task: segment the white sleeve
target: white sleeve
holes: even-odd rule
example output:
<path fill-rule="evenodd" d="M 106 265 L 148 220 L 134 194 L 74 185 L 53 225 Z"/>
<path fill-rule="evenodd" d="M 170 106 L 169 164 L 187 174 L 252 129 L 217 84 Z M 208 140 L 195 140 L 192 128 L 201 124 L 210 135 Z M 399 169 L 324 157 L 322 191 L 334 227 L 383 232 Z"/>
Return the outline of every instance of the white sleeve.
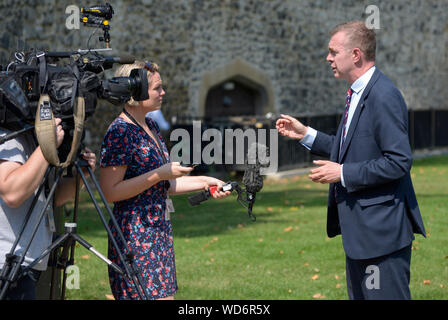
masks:
<path fill-rule="evenodd" d="M 306 149 L 311 150 L 312 146 L 317 135 L 317 131 L 314 129 L 310 127 L 309 126 L 306 135 L 299 141 Z"/>
<path fill-rule="evenodd" d="M 13 139 L 9 140 L 0 145 L 0 160 L 10 161 L 17 162 L 24 164 L 27 159 L 24 147 L 19 141 L 18 137 Z M 0 137 L 3 137 L 11 132 L 0 128 Z"/>

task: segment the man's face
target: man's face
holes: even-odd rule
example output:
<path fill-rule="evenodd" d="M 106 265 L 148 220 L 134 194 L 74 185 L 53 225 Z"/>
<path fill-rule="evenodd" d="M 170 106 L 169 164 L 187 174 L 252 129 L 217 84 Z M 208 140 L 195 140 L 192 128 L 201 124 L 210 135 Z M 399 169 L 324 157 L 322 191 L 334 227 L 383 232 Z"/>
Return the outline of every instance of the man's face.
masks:
<path fill-rule="evenodd" d="M 329 42 L 329 52 L 325 61 L 329 62 L 335 77 L 349 81 L 350 81 L 349 75 L 352 70 L 354 65 L 352 51 L 351 49 L 347 49 L 346 40 L 346 36 L 344 32 L 338 32 L 332 36 Z"/>

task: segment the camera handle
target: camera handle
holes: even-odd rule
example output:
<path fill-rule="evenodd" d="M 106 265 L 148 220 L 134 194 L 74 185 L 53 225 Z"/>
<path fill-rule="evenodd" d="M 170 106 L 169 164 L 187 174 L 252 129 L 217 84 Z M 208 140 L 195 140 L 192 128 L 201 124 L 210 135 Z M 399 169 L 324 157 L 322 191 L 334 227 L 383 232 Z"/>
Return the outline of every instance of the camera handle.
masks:
<path fill-rule="evenodd" d="M 13 132 L 4 136 L 0 138 L 0 145 L 10 140 L 15 138 L 20 135 L 26 133 L 27 131 L 34 130 L 35 126 L 32 126 L 21 122 L 21 124 L 20 124 L 23 128 L 23 129 Z"/>

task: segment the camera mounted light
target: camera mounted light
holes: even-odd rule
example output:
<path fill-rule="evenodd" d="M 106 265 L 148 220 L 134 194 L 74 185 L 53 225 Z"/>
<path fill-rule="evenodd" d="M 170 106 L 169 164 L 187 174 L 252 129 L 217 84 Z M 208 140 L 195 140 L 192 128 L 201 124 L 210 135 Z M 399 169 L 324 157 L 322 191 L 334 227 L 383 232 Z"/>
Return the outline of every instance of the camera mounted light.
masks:
<path fill-rule="evenodd" d="M 108 3 L 102 4 L 89 7 L 82 7 L 80 11 L 81 11 L 82 16 L 80 20 L 85 26 L 92 27 L 101 27 L 104 32 L 104 36 L 99 38 L 100 41 L 105 41 L 106 48 L 109 48 L 110 42 L 110 36 L 109 32 L 110 28 L 109 20 L 111 20 L 114 13 L 112 6 Z"/>

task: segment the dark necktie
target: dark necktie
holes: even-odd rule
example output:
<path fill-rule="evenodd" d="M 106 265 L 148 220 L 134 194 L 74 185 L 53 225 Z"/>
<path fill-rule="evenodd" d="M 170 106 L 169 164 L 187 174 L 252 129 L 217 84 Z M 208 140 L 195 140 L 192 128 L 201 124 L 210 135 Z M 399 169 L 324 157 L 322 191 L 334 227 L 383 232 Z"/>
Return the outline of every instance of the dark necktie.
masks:
<path fill-rule="evenodd" d="M 346 133 L 346 129 L 348 116 L 350 105 L 351 97 L 353 92 L 351 88 L 349 88 L 347 93 L 345 107 L 345 111 L 343 125 L 343 129 L 340 143 L 339 158 L 341 161 L 341 156 L 343 147 L 344 145 Z M 336 183 L 334 186 L 334 193 L 336 199 L 338 196 L 337 188 L 340 183 Z"/>
<path fill-rule="evenodd" d="M 343 128 L 341 139 L 339 154 L 341 155 L 345 140 L 346 134 L 346 129 L 348 116 L 349 112 L 351 97 L 353 92 L 351 88 L 349 88 L 347 94 L 346 98 L 345 111 L 344 117 Z"/>

